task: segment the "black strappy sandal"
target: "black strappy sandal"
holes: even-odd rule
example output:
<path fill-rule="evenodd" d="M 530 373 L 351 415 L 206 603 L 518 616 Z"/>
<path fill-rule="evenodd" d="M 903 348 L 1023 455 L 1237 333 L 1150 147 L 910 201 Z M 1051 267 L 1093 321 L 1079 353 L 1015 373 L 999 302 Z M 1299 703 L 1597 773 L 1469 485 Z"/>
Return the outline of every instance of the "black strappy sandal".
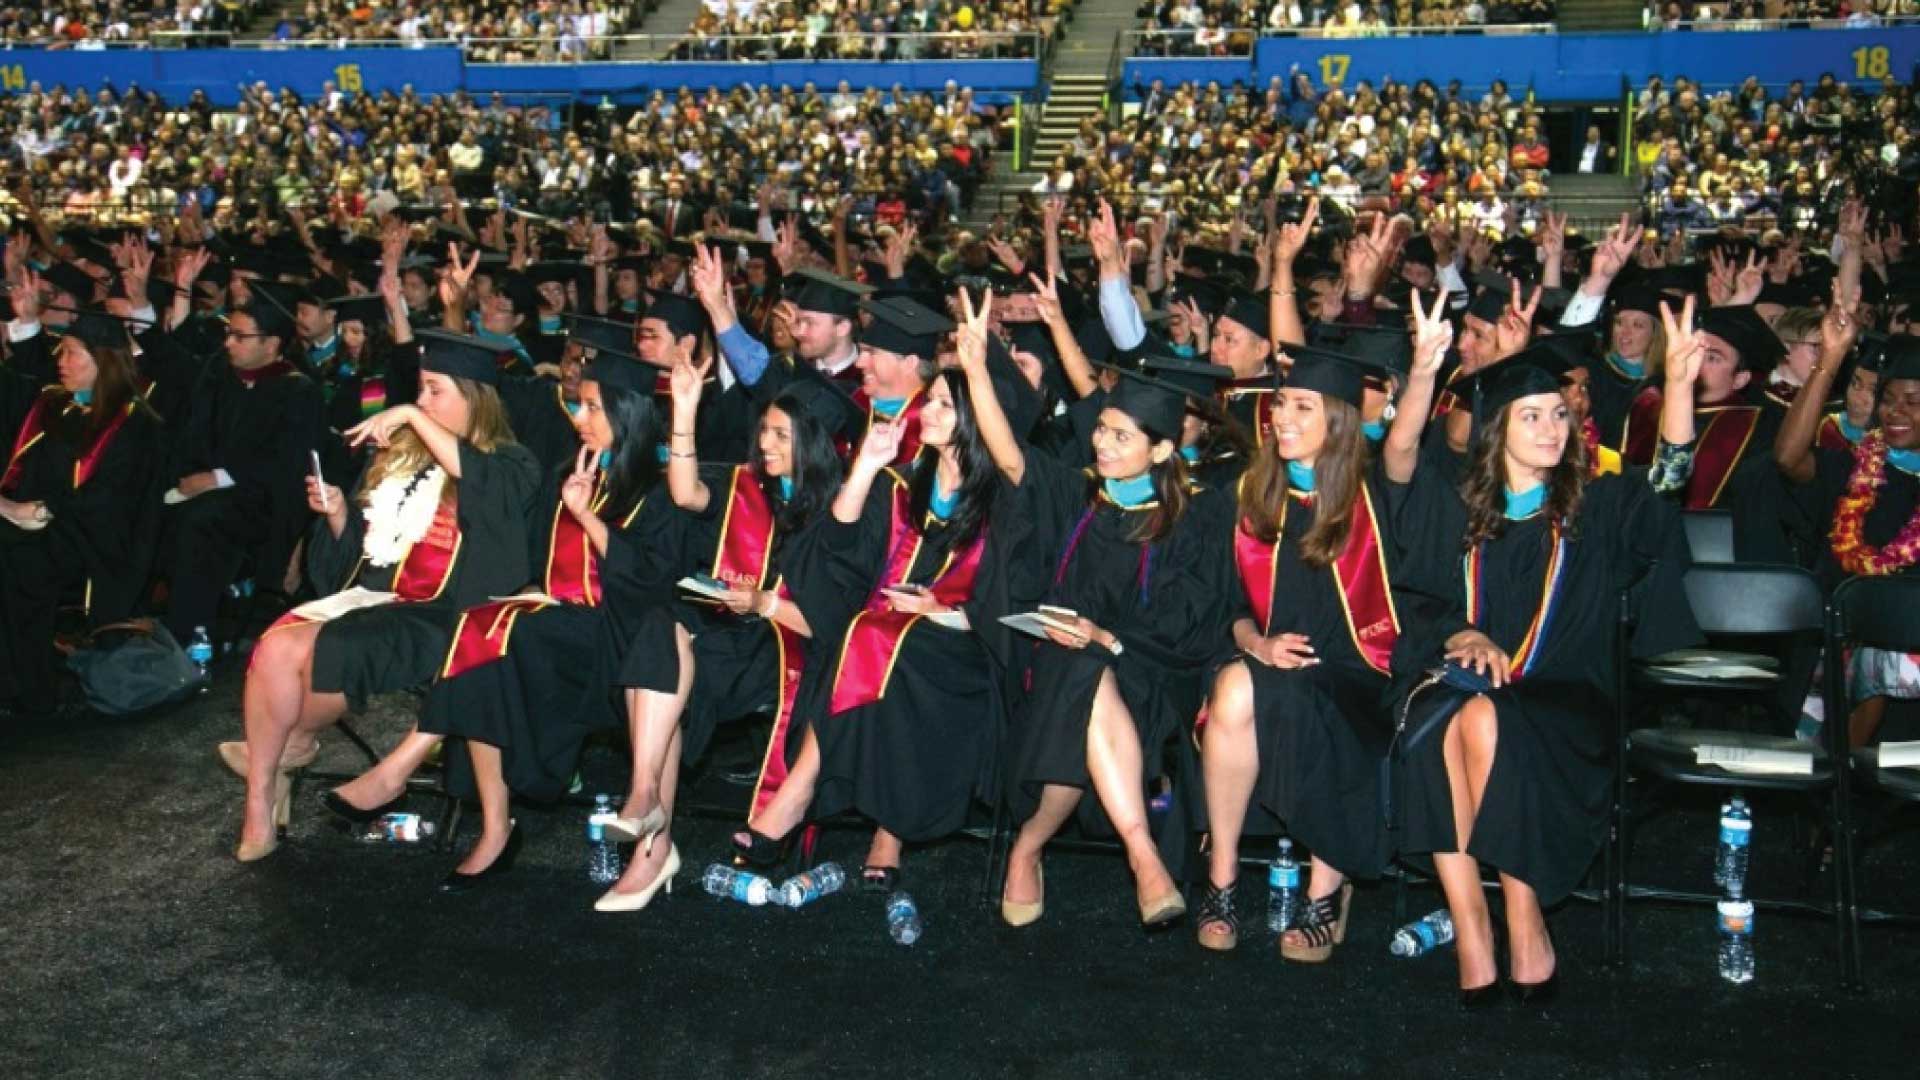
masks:
<path fill-rule="evenodd" d="M 734 859 L 737 865 L 759 869 L 769 869 L 776 868 L 786 861 L 796 830 L 777 840 L 769 837 L 749 827 L 744 831 L 750 842 L 744 845 L 739 842 L 739 833 L 733 839 Z"/>
<path fill-rule="evenodd" d="M 890 894 L 898 888 L 901 877 L 901 869 L 897 866 L 877 866 L 863 865 L 860 872 L 861 891 L 872 893 L 885 893 Z"/>
<path fill-rule="evenodd" d="M 1239 917 L 1235 909 L 1235 896 L 1237 881 L 1223 887 L 1213 886 L 1210 881 L 1201 901 L 1196 918 L 1197 942 L 1203 947 L 1213 951 L 1231 951 L 1238 945 Z"/>
<path fill-rule="evenodd" d="M 1338 891 L 1307 903 L 1302 910 L 1302 921 L 1288 933 L 1296 932 L 1307 940 L 1305 945 L 1289 945 L 1287 933 L 1280 936 L 1279 950 L 1283 959 L 1297 962 L 1317 964 L 1329 959 L 1336 945 L 1343 943 L 1352 894 L 1352 884 L 1346 881 Z"/>

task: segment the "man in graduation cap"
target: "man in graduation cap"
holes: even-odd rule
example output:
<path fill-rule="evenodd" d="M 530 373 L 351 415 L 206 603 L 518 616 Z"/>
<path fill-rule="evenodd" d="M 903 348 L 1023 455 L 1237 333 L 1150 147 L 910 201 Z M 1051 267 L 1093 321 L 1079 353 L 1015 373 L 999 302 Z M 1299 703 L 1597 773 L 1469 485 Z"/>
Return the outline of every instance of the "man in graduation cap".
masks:
<path fill-rule="evenodd" d="M 899 421 L 903 426 L 894 463 L 903 465 L 912 461 L 920 449 L 919 411 L 924 403 L 926 389 L 938 369 L 937 360 L 941 339 L 955 327 L 951 319 L 910 298 L 894 296 L 866 301 L 861 307 L 873 317 L 860 335 L 858 369 L 862 381 L 852 397 L 866 412 L 866 427 L 876 419 Z"/>
<path fill-rule="evenodd" d="M 1704 341 L 1704 356 L 1695 393 L 1694 415 L 1698 436 L 1692 479 L 1685 495 L 1686 508 L 1697 510 L 1727 506 L 1741 487 L 1734 484 L 1735 475 L 1758 460 L 1763 466 L 1779 424 L 1779 417 L 1770 418 L 1746 393 L 1756 373 L 1770 371 L 1786 352 L 1778 337 L 1749 305 L 1708 308 L 1698 319 L 1698 331 Z M 1650 386 L 1635 399 L 1623 438 L 1623 456 L 1627 463 L 1644 466 L 1652 463 L 1663 389 Z"/>
<path fill-rule="evenodd" d="M 872 289 L 821 271 L 803 267 L 788 283 L 788 298 L 794 309 L 790 327 L 795 340 L 796 362 L 808 364 L 827 377 L 850 384 L 859 379 L 857 334 L 860 302 Z M 749 386 L 757 384 L 772 365 L 769 350 L 739 323 L 730 297 L 713 294 L 716 287 L 724 292 L 726 283 L 724 267 L 704 271 L 705 278 L 717 278 L 717 287 L 696 277 L 695 287 L 714 324 L 718 344 L 737 380 Z M 701 256 L 703 266 L 709 257 Z"/>
<path fill-rule="evenodd" d="M 1256 292 L 1238 291 L 1216 322 L 1209 350 L 1210 362 L 1232 372 L 1229 380 L 1220 392 L 1220 399 L 1228 414 L 1251 434 L 1255 445 L 1264 445 L 1271 437 L 1271 411 L 1268 407 L 1274 389 L 1273 372 L 1274 342 L 1270 326 L 1271 306 L 1268 299 Z"/>
<path fill-rule="evenodd" d="M 318 386 L 284 357 L 297 331 L 285 313 L 262 300 L 228 315 L 227 364 L 208 371 L 192 399 L 168 472 L 174 481 L 162 519 L 161 571 L 170 583 L 166 624 L 179 641 L 189 640 L 196 627 L 213 627 L 219 597 L 248 561 L 261 588 L 275 588 L 283 580 L 294 545 L 309 517 L 304 485 L 312 453 L 323 446 L 323 400 Z"/>

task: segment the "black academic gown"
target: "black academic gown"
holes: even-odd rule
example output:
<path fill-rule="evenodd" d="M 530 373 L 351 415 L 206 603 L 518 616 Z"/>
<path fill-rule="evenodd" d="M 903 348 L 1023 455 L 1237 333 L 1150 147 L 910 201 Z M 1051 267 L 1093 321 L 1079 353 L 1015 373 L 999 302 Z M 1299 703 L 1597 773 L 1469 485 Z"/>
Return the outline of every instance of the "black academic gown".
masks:
<path fill-rule="evenodd" d="M 1621 448 L 1627 420 L 1636 397 L 1649 383 L 1642 377 L 1634 377 L 1616 366 L 1611 355 L 1591 364 L 1588 385 L 1590 404 L 1589 414 L 1596 425 L 1601 445 L 1617 450 Z"/>
<path fill-rule="evenodd" d="M 311 685 L 314 692 L 342 692 L 357 710 L 373 695 L 426 684 L 440 671 L 460 613 L 494 596 L 510 596 L 531 578 L 528 521 L 538 513 L 534 503 L 540 483 L 540 468 L 528 450 L 510 443 L 485 454 L 462 442 L 455 517 L 460 536 L 457 555 L 439 592 L 429 601 L 387 603 L 350 612 L 326 623 L 317 635 L 312 658 Z M 357 499 L 341 536 L 335 538 L 324 519 L 310 528 L 306 550 L 309 576 L 325 593 L 356 585 L 375 591 L 391 591 L 398 566 L 375 567 L 362 554 L 365 524 Z"/>
<path fill-rule="evenodd" d="M 718 726 L 776 706 L 781 680 L 781 649 L 770 622 L 755 615 L 736 616 L 719 605 L 682 596 L 644 611 L 636 626 L 618 676 L 618 685 L 669 694 L 676 692 L 681 675 L 675 638 L 675 627 L 685 627 L 693 639 L 694 670 L 691 693 L 681 719 L 683 761 L 699 759 Z M 803 677 L 813 678 L 825 661 L 821 642 L 838 642 L 838 631 L 861 598 L 842 595 L 826 574 L 806 572 L 819 564 L 817 542 L 810 524 L 791 534 L 776 533 L 764 588 L 781 581 L 806 617 L 813 636 L 804 647 Z M 734 465 L 701 465 L 701 475 L 711 496 L 701 512 L 674 509 L 653 538 L 674 579 L 711 570 L 720 539 Z"/>
<path fill-rule="evenodd" d="M 1220 653 L 1230 624 L 1220 600 L 1222 562 L 1215 548 L 1224 542 L 1231 505 L 1217 492 L 1198 493 L 1168 537 L 1148 546 L 1131 537 L 1154 503 L 1126 509 L 1111 501 L 1087 472 L 1062 466 L 1045 455 L 1029 452 L 1020 491 L 1035 534 L 1035 549 L 1050 561 L 1044 603 L 1071 609 L 1116 636 L 1124 648 L 1120 657 L 1095 644 L 1077 650 L 1038 640 L 1027 646 L 1029 695 L 1013 722 L 1008 795 L 1018 821 L 1032 815 L 1045 784 L 1090 789 L 1085 745 L 1094 696 L 1103 674 L 1111 668 L 1140 737 L 1146 782 L 1165 776 L 1168 741 L 1189 731 L 1199 709 L 1205 664 Z M 1097 799 L 1082 799 L 1078 812 L 1082 827 L 1100 834 L 1112 830 Z"/>
<path fill-rule="evenodd" d="M 555 552 L 553 545 L 558 515 L 569 513 L 559 501 L 564 472 L 550 473 L 529 520 L 536 576 L 523 591 L 552 592 L 555 575 L 575 572 L 582 558 L 594 560 L 599 590 L 587 600 L 546 605 L 513 613 L 503 655 L 450 677 L 445 674 L 434 683 L 418 722 L 421 732 L 482 741 L 500 749 L 506 785 L 517 794 L 543 800 L 558 798 L 569 783 L 583 743 L 592 733 L 621 725 L 626 715 L 613 683 L 635 625 L 645 610 L 669 598 L 672 580 L 646 538 L 667 499 L 664 491 L 648 495 L 636 506 L 601 505 L 598 515 L 608 528 L 607 551 L 603 557 L 577 548 Z M 462 796 L 476 796 L 467 754 L 448 755 L 450 789 Z M 476 618 L 491 622 L 500 616 L 500 605 L 487 603 L 466 612 L 460 634 L 486 633 Z"/>
<path fill-rule="evenodd" d="M 1809 483 L 1791 486 L 1791 498 L 1808 521 L 1818 523 L 1816 570 L 1829 588 L 1835 587 L 1849 575 L 1832 555 L 1830 534 L 1838 500 L 1845 494 L 1854 466 L 1854 452 L 1818 447 L 1814 449 L 1815 475 Z M 1883 546 L 1893 540 L 1920 509 L 1920 475 L 1900 469 L 1889 460 L 1885 469 L 1885 480 L 1862 523 L 1862 538 L 1868 545 Z M 1903 573 L 1920 572 L 1916 567 L 1908 567 Z"/>
<path fill-rule="evenodd" d="M 1613 767 L 1614 641 L 1621 590 L 1634 584 L 1639 608 L 1632 653 L 1644 658 L 1701 641 L 1681 584 L 1690 559 L 1675 508 L 1652 491 L 1642 471 L 1591 480 L 1567 539 L 1552 611 L 1526 673 L 1503 688 L 1485 692 L 1498 714 L 1497 750 L 1466 853 L 1529 884 L 1549 906 L 1576 887 L 1605 839 Z M 1422 660 L 1395 674 L 1402 698 L 1442 661 L 1445 639 L 1468 626 L 1466 576 L 1459 538 L 1466 533 L 1466 509 L 1453 483 L 1423 468 L 1406 487 L 1396 487 L 1406 582 L 1435 604 L 1436 617 L 1425 622 L 1406 654 Z M 1443 749 L 1446 723 L 1473 695 L 1437 684 L 1412 694 L 1400 747 L 1406 763 L 1393 798 L 1401 823 L 1398 847 L 1404 855 L 1459 851 Z M 1544 514 L 1516 521 L 1482 547 L 1483 614 L 1477 625 L 1501 648 L 1516 655 L 1542 604 L 1552 548 Z"/>
<path fill-rule="evenodd" d="M 162 511 L 162 570 L 169 579 L 168 629 L 184 642 L 197 626 L 212 627 L 220 596 L 250 558 L 254 574 L 266 588 L 279 586 L 299 535 L 310 519 L 305 490 L 311 453 L 325 444 L 320 390 L 310 379 L 284 365 L 256 379 L 250 387 L 226 363 L 206 370 L 195 393 L 166 478 L 170 486 L 188 474 L 225 469 L 234 486 L 209 490 Z"/>
<path fill-rule="evenodd" d="M 1009 706 L 1017 692 L 1016 635 L 997 620 L 1018 610 L 1030 610 L 1042 590 L 1043 576 L 1032 554 L 1033 536 L 1012 490 L 998 480 L 972 589 L 961 607 L 971 629 L 948 629 L 923 618 L 911 624 L 901 638 L 879 700 L 834 712 L 834 675 L 810 681 L 796 709 L 796 725 L 811 725 L 820 743 L 821 766 L 812 815 L 824 818 L 852 808 L 908 842 L 936 839 L 960 829 L 975 798 L 991 803 L 995 795 L 995 774 Z M 819 547 L 826 555 L 826 569 L 846 595 L 862 597 L 869 609 L 886 610 L 877 593 L 883 571 L 895 558 L 892 528 L 896 491 L 904 504 L 906 482 L 887 471 L 876 480 L 856 523 L 823 522 Z M 933 524 L 903 542 L 914 545 L 907 582 L 924 585 L 936 579 L 957 551 L 953 531 Z M 835 674 L 846 660 L 844 638 L 830 660 Z M 930 451 L 922 467 L 933 468 Z"/>
<path fill-rule="evenodd" d="M 38 389 L 24 379 L 0 370 L 0 477 L 13 473 L 2 495 L 19 502 L 44 502 L 54 518 L 45 528 L 31 532 L 0 520 L 0 626 L 6 635 L 0 645 L 0 702 L 14 701 L 31 710 L 51 705 L 58 660 L 53 645 L 56 609 L 70 591 L 80 594 L 93 627 L 132 616 L 147 575 L 155 505 L 158 500 L 160 426 L 150 412 L 138 405 L 108 438 L 85 482 L 76 485 L 76 462 L 99 445 L 86 429 L 86 415 L 59 388 Z M 44 435 L 15 454 L 22 425 L 36 401 L 43 401 Z"/>
<path fill-rule="evenodd" d="M 542 376 L 503 375 L 499 384 L 499 391 L 517 442 L 532 452 L 544 472 L 572 465 L 580 444 L 561 386 L 557 380 Z"/>

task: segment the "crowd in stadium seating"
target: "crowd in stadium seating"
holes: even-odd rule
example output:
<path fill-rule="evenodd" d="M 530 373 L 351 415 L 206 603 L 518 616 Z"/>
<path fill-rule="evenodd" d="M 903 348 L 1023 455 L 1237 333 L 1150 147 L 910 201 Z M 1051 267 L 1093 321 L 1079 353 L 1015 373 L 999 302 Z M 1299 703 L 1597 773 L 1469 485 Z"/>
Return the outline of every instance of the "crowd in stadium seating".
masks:
<path fill-rule="evenodd" d="M 1654 0 L 1647 8 L 1647 25 L 1653 30 L 1738 30 L 1777 27 L 1782 21 L 1790 27 L 1822 27 L 1870 28 L 1890 21 L 1920 18 L 1920 5 L 1911 0 L 1663 0 Z"/>
<path fill-rule="evenodd" d="M 153 40 L 156 34 L 188 35 L 205 31 L 231 31 L 246 27 L 252 17 L 254 4 L 249 0 L 174 0 L 64 0 L 44 5 L 8 4 L 0 8 L 0 43 L 7 46 L 36 45 L 57 48 L 92 49 Z"/>
<path fill-rule="evenodd" d="M 1135 55 L 1193 56 L 1234 56 L 1251 54 L 1253 42 L 1261 33 L 1306 33 L 1338 37 L 1383 36 L 1405 28 L 1438 29 L 1553 23 L 1555 14 L 1554 0 L 1316 0 L 1143 0 L 1136 12 L 1142 20 L 1141 37 L 1133 51 Z"/>
<path fill-rule="evenodd" d="M 1910 205 L 1916 180 L 1920 180 L 1920 149 L 1913 137 L 1915 113 L 1913 90 L 1890 79 L 1871 88 L 1846 86 L 1827 73 L 1810 87 L 1796 80 L 1782 94 L 1772 95 L 1754 78 L 1736 90 L 1709 94 L 1682 76 L 1670 86 L 1655 77 L 1637 94 L 1635 108 L 1636 163 L 1644 177 L 1647 202 L 1664 232 L 1747 224 L 1808 228 L 1831 223 L 1837 207 L 1848 197 L 1867 197 L 1879 204 Z"/>
<path fill-rule="evenodd" d="M 604 58 L 611 55 L 611 44 L 603 39 L 629 31 L 640 21 L 638 6 L 597 0 L 567 0 L 557 3 L 522 4 L 504 0 L 472 0 L 447 6 L 418 2 L 372 4 L 354 0 L 309 0 L 304 10 L 285 18 L 272 30 L 278 40 L 338 44 L 393 40 L 412 42 L 457 40 L 468 43 L 468 58 L 484 62 L 538 61 L 547 62 Z"/>
<path fill-rule="evenodd" d="M 857 59 L 918 60 L 1033 57 L 1039 50 L 1039 43 L 1057 32 L 1059 12 L 1071 6 L 1070 0 L 916 0 L 912 3 L 882 3 L 877 0 L 833 0 L 804 4 L 766 0 L 707 0 L 686 41 L 675 52 L 680 58 L 694 60 L 764 59 Z M 934 38 L 900 37 L 900 35 L 939 34 Z"/>
<path fill-rule="evenodd" d="M 405 204 L 443 204 L 449 191 L 564 216 L 595 208 L 631 217 L 637 192 L 663 191 L 667 176 L 684 176 L 688 196 L 707 203 L 745 197 L 768 171 L 809 193 L 808 210 L 824 216 L 840 194 L 875 203 L 892 196 L 939 214 L 970 198 L 1003 136 L 997 109 L 977 105 L 971 91 L 952 86 L 938 95 L 835 88 L 656 93 L 647 105 L 594 131 L 565 130 L 545 108 L 509 108 L 497 95 L 490 101 L 402 96 L 353 96 L 331 89 L 312 100 L 256 86 L 236 110 L 216 110 L 201 94 L 186 102 L 163 103 L 156 95 L 35 89 L 0 102 L 7 137 L 0 153 L 14 176 L 27 178 L 42 205 L 82 216 L 143 215 L 192 203 L 208 214 L 324 202 L 354 213 L 383 191 Z"/>

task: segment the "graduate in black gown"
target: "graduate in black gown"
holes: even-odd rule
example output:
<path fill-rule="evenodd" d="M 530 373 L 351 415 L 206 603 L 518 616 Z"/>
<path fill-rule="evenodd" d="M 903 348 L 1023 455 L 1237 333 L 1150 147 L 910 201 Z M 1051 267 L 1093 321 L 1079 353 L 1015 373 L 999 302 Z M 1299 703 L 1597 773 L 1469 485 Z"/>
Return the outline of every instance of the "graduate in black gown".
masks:
<path fill-rule="evenodd" d="M 1828 310 L 1822 329 L 1822 354 L 1787 414 L 1774 447 L 1775 461 L 1808 519 L 1824 523 L 1818 570 L 1829 586 L 1853 575 L 1913 574 L 1920 568 L 1920 338 L 1902 334 L 1887 340 L 1878 377 L 1878 401 L 1871 428 L 1845 450 L 1818 444 L 1822 412 L 1860 326 L 1841 304 Z M 1916 661 L 1861 647 L 1850 657 L 1851 698 L 1857 702 L 1849 719 L 1851 746 L 1871 743 L 1885 714 L 1888 680 L 1875 672 L 1895 673 Z"/>
<path fill-rule="evenodd" d="M 1396 489 L 1405 583 L 1438 605 L 1408 653 L 1421 661 L 1396 672 L 1406 722 L 1395 751 L 1403 759 L 1395 793 L 1402 855 L 1432 854 L 1454 921 L 1464 1004 L 1487 1002 L 1498 974 L 1479 864 L 1490 863 L 1501 875 L 1513 983 L 1523 998 L 1550 994 L 1556 962 L 1541 910 L 1562 900 L 1584 875 L 1604 840 L 1612 771 L 1613 641 L 1621 591 L 1634 583 L 1641 606 L 1633 645 L 1636 655 L 1655 655 L 1699 640 L 1681 582 L 1689 557 L 1674 508 L 1659 492 L 1684 487 L 1684 474 L 1591 476 L 1550 349 L 1536 345 L 1478 376 L 1470 452 L 1457 481 L 1411 454 L 1396 455 L 1389 468 Z M 1659 464 L 1693 444 L 1691 387 L 1703 355 L 1689 305 L 1669 329 Z M 1404 406 L 1422 416 L 1435 388 L 1432 372 L 1416 371 Z"/>
<path fill-rule="evenodd" d="M 640 845 L 621 879 L 596 902 L 596 911 L 641 911 L 680 869 L 679 852 L 669 838 L 679 765 L 702 755 L 716 727 L 771 706 L 775 725 L 751 803 L 749 830 L 780 788 L 788 770 L 785 742 L 801 680 L 818 669 L 819 641 L 837 641 L 835 628 L 861 599 L 842 596 L 828 574 L 808 572 L 817 564 L 812 526 L 827 514 L 844 469 L 833 442 L 859 420 L 846 392 L 806 370 L 765 407 L 748 464 L 702 466 L 696 450 L 695 424 L 712 359 L 698 366 L 683 347 L 674 355 L 666 492 L 679 512 L 658 537 L 663 556 L 674 573 L 705 575 L 711 596 L 686 598 L 646 611 L 636 629 L 617 680 L 624 688 L 634 758 L 630 791 L 610 833 Z M 760 865 L 779 861 L 786 844 L 754 833 L 740 857 Z"/>
<path fill-rule="evenodd" d="M 877 823 L 861 875 L 864 886 L 888 892 L 898 881 L 903 844 L 936 839 L 961 829 L 975 800 L 990 801 L 1008 705 L 1017 692 L 1016 635 L 997 619 L 1032 607 L 1041 590 L 1031 531 L 980 437 L 965 374 L 948 368 L 935 376 L 918 417 L 922 450 L 904 467 L 896 467 L 902 422 L 876 422 L 869 429 L 817 539 L 828 572 L 845 595 L 863 599 L 862 611 L 826 657 L 819 678 L 808 678 L 796 707 L 797 748 L 787 779 L 755 828 L 771 837 L 783 836 L 809 815 L 821 819 L 852 809 Z M 862 348 L 883 348 L 899 355 L 932 357 L 952 322 L 918 303 L 876 305 L 875 320 L 863 333 Z"/>
<path fill-rule="evenodd" d="M 381 292 L 340 297 L 326 302 L 336 313 L 334 346 L 324 359 L 315 358 L 310 351 L 325 402 L 326 425 L 336 436 L 331 445 L 329 466 L 345 469 L 344 441 L 337 436 L 386 409 L 390 402 L 407 402 L 418 396 L 419 349 L 407 320 L 397 272 L 381 277 Z"/>
<path fill-rule="evenodd" d="M 1050 558 L 1043 603 L 1073 612 L 1028 652 L 1029 696 L 1014 719 L 1007 796 L 1022 827 L 1010 854 L 1001 916 L 1012 926 L 1029 925 L 1045 910 L 1040 858 L 1046 843 L 1073 816 L 1089 786 L 1098 791 L 1098 806 L 1081 810 L 1084 827 L 1110 828 L 1126 846 L 1142 923 L 1153 929 L 1182 917 L 1186 905 L 1149 832 L 1144 788 L 1163 775 L 1166 743 L 1191 724 L 1201 700 L 1200 671 L 1224 634 L 1216 560 L 1208 557 L 1209 543 L 1221 542 L 1209 525 L 1219 516 L 1190 485 L 1177 446 L 1188 395 L 1181 390 L 1129 372 L 1109 396 L 1093 435 L 1094 467 L 1090 472 L 1065 466 L 1018 440 L 993 395 L 984 342 L 991 296 L 977 315 L 967 303 L 960 350 L 984 441 L 1030 517 L 1038 551 Z"/>
<path fill-rule="evenodd" d="M 133 612 L 149 565 L 145 554 L 158 497 L 160 421 L 137 392 L 130 339 L 123 321 L 103 314 L 80 313 L 53 350 L 57 382 L 44 387 L 21 374 L 0 367 L 0 434 L 6 456 L 0 463 L 0 657 L 0 710 L 39 714 L 55 706 L 55 611 L 69 591 L 84 597 L 91 627 L 127 619 Z"/>
<path fill-rule="evenodd" d="M 1210 845 L 1209 884 L 1195 927 L 1201 946 L 1222 951 L 1236 947 L 1240 918 L 1234 904 L 1241 835 L 1249 810 L 1265 832 L 1285 831 L 1312 851 L 1312 871 L 1300 920 L 1279 942 L 1283 959 L 1322 963 L 1344 936 L 1351 876 L 1376 876 L 1392 854 L 1379 809 L 1378 771 L 1390 737 L 1389 688 L 1402 617 L 1390 577 L 1398 557 L 1384 474 L 1363 427 L 1368 375 L 1383 375 L 1359 357 L 1289 344 L 1290 367 L 1271 403 L 1269 437 L 1238 486 L 1238 514 L 1229 552 L 1235 658 L 1216 674 L 1201 740 Z M 1420 331 L 1416 350 L 1429 374 L 1437 370 L 1452 339 L 1441 296 L 1428 311 L 1416 300 Z M 1420 418 L 1408 412 L 1400 454 L 1416 453 Z"/>
<path fill-rule="evenodd" d="M 349 431 L 349 439 L 378 446 L 350 501 L 339 487 L 308 481 L 309 508 L 322 517 L 309 532 L 307 554 L 310 577 L 336 594 L 289 612 L 263 635 L 252 656 L 243 696 L 246 742 L 243 754 L 222 747 L 222 756 L 247 768 L 246 817 L 235 857 L 243 862 L 264 858 L 277 847 L 277 826 L 285 823 L 289 791 L 282 756 L 303 757 L 318 732 L 374 694 L 425 684 L 439 672 L 461 612 L 493 596 L 510 595 L 530 578 L 528 526 L 539 481 L 538 463 L 515 443 L 495 387 L 500 375 L 491 346 L 471 338 L 425 331 L 419 402 L 391 408 Z"/>
<path fill-rule="evenodd" d="M 614 678 L 634 625 L 644 610 L 663 599 L 671 586 L 645 542 L 642 511 L 662 472 L 656 452 L 662 433 L 652 400 L 653 370 L 632 357 L 602 350 L 584 375 L 576 423 L 583 443 L 575 463 L 548 476 L 532 519 L 535 577 L 521 593 L 527 598 L 491 601 L 464 612 L 414 732 L 363 776 L 329 794 L 328 804 L 349 821 L 367 821 L 404 792 L 407 779 L 444 736 L 464 739 L 467 753 L 449 756 L 448 787 L 457 796 L 480 798 L 483 833 L 440 888 L 461 892 L 510 867 L 519 842 L 508 815 L 509 792 L 549 802 L 564 793 L 587 736 L 621 723 Z"/>

